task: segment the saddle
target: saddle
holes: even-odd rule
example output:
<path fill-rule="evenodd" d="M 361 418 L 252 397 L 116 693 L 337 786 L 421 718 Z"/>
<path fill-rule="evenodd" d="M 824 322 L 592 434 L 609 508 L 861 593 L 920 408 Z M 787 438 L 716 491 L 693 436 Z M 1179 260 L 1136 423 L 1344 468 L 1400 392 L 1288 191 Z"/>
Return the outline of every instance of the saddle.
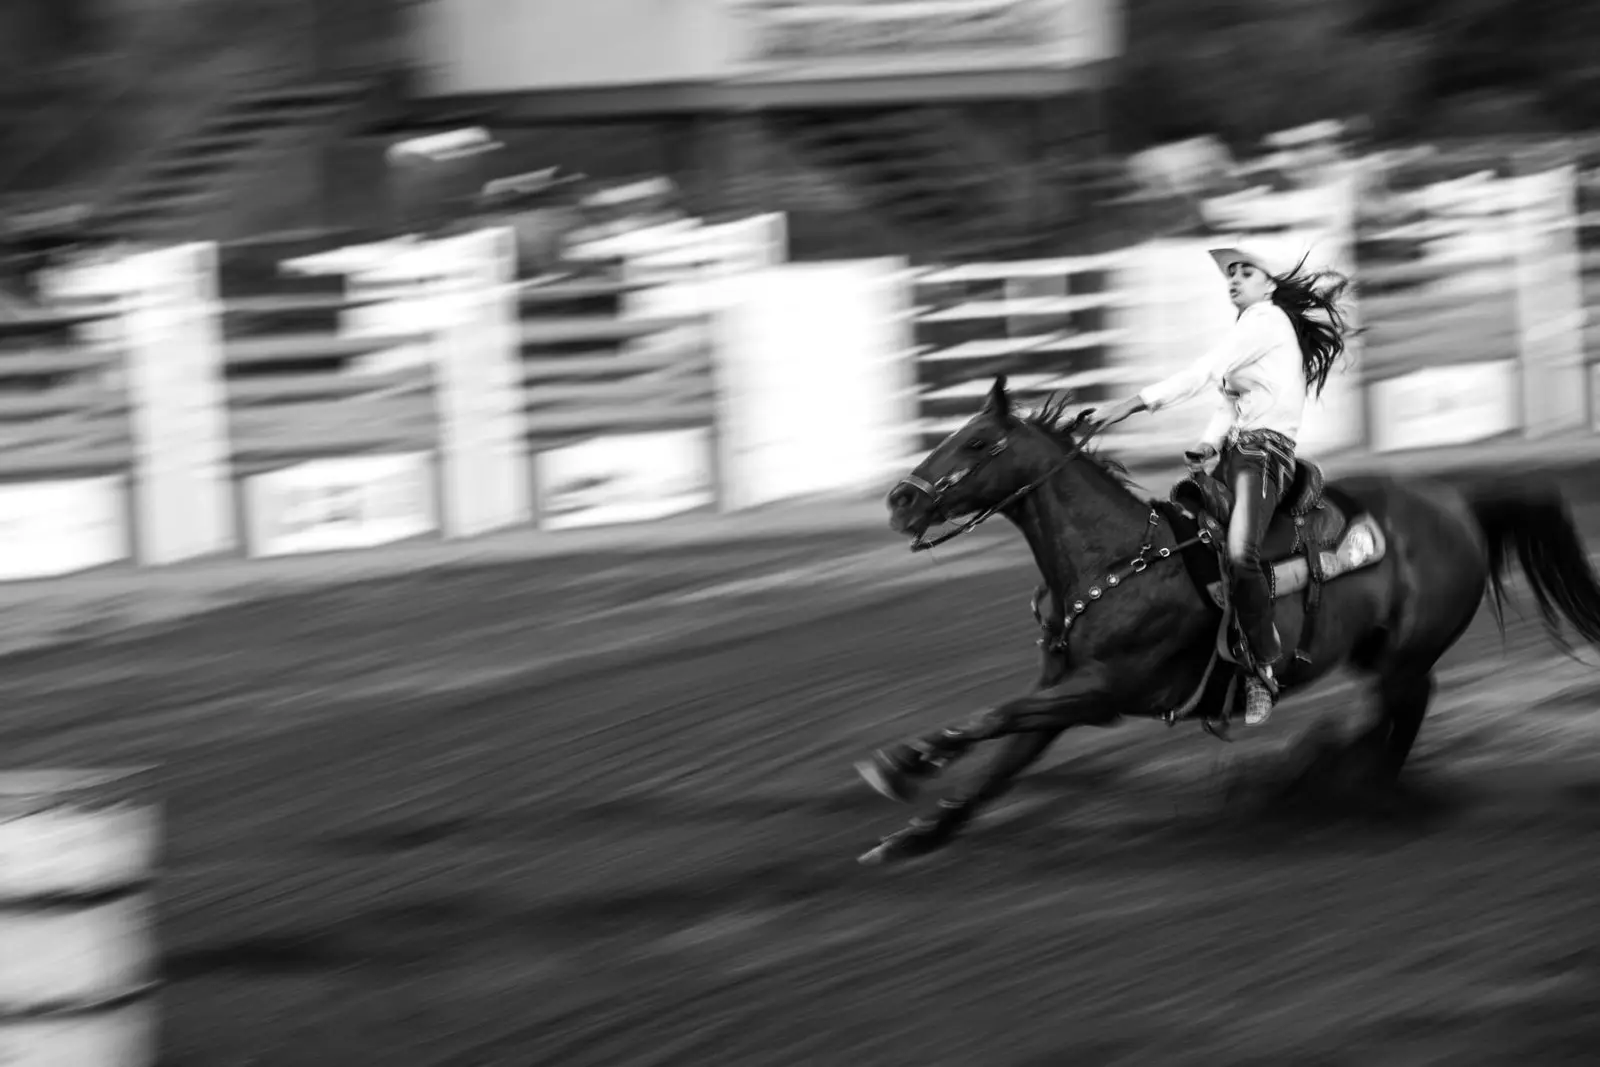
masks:
<path fill-rule="evenodd" d="M 1346 573 L 1372 565 L 1384 558 L 1386 544 L 1380 524 L 1354 501 L 1327 487 L 1323 471 L 1314 462 L 1297 457 L 1293 475 L 1264 535 L 1260 553 L 1271 565 L 1273 600 L 1303 591 L 1303 624 L 1284 681 L 1291 683 L 1298 668 L 1308 668 L 1323 584 Z M 1227 528 L 1235 502 L 1230 488 L 1207 472 L 1194 471 L 1174 485 L 1169 498 L 1201 531 L 1207 531 L 1209 549 L 1184 553 L 1187 567 L 1200 593 L 1224 613 L 1217 651 L 1219 657 L 1236 665 L 1244 665 L 1244 642 L 1229 602 L 1232 564 L 1227 551 Z"/>
<path fill-rule="evenodd" d="M 1325 497 L 1325 477 L 1319 466 L 1311 461 L 1297 457 L 1292 478 L 1276 510 L 1263 547 L 1263 555 L 1271 555 L 1268 548 L 1274 533 L 1287 528 L 1305 527 L 1304 520 L 1314 512 L 1330 513 L 1329 504 Z M 1169 495 L 1172 502 L 1196 515 L 1210 515 L 1225 531 L 1231 518 L 1234 502 L 1233 490 L 1217 478 L 1203 472 L 1194 472 L 1177 483 Z M 1290 527 L 1279 520 L 1285 516 L 1301 521 Z M 1335 505 L 1328 517 L 1342 519 L 1342 514 Z"/>

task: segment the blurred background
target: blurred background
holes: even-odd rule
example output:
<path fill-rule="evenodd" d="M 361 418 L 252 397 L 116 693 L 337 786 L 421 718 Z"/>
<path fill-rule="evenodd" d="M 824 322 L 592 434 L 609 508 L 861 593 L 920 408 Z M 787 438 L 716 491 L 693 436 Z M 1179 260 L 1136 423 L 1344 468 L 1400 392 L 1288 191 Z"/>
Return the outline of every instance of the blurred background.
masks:
<path fill-rule="evenodd" d="M 1600 61 L 1600 5 L 1512 0 L 7 0 L 0 8 L 0 1061 L 18 1067 L 763 1065 L 1550 1064 L 1589 1062 L 1598 1046 L 1600 689 L 1589 659 L 1560 658 L 1529 618 L 1480 619 L 1441 666 L 1438 697 L 1398 798 L 1282 809 L 1271 787 L 1307 737 L 1352 729 L 1366 694 L 1341 676 L 1226 747 L 1187 728 L 1070 735 L 973 834 L 909 878 L 862 872 L 853 857 L 903 820 L 852 779 L 852 759 L 1021 691 L 1036 670 L 1032 558 L 1001 523 L 916 558 L 885 528 L 884 489 L 975 410 L 998 372 L 1026 404 L 1063 391 L 1083 406 L 1121 396 L 1193 359 L 1231 320 L 1208 246 L 1253 240 L 1349 273 L 1359 338 L 1307 423 L 1302 449 L 1330 471 L 1554 479 L 1591 539 L 1600 533 Z M 1208 412 L 1202 404 L 1120 425 L 1107 445 L 1158 496 Z"/>
<path fill-rule="evenodd" d="M 1432 145 L 1464 167 L 1533 144 L 1583 135 L 1600 103 L 1593 63 L 1594 13 L 1561 5 L 1350 0 L 1189 4 L 1156 0 L 969 6 L 1025 10 L 1000 63 L 994 46 L 940 46 L 938 58 L 894 67 L 892 47 L 849 46 L 850 57 L 808 71 L 785 62 L 781 74 L 744 62 L 763 27 L 752 12 L 796 6 L 683 1 L 655 6 L 608 0 L 577 15 L 546 6 L 312 0 L 16 0 L 4 17 L 7 196 L 90 205 L 151 177 L 159 154 L 172 173 L 181 155 L 214 183 L 257 176 L 254 197 L 232 196 L 229 221 L 186 218 L 191 231 L 222 238 L 311 225 L 374 226 L 379 202 L 353 195 L 370 177 L 358 164 L 387 132 L 446 125 L 474 115 L 508 141 L 511 158 L 609 179 L 670 175 L 696 215 L 752 209 L 804 212 L 824 184 L 842 185 L 850 196 L 893 200 L 897 180 L 944 198 L 948 228 L 991 233 L 996 245 L 1030 237 L 1055 251 L 1107 231 L 1101 200 L 1127 190 L 1127 155 L 1201 137 L 1208 151 L 1190 153 L 1190 167 L 1255 155 L 1266 136 L 1320 119 L 1345 123 L 1345 143 L 1366 150 Z M 795 224 L 796 254 L 856 254 L 875 247 L 949 255 L 966 250 L 949 230 L 933 233 L 919 218 L 915 234 L 824 235 Z M 276 111 L 262 103 L 228 129 L 276 141 L 272 154 L 201 166 L 202 142 L 216 142 L 218 114 L 274 91 L 282 98 Z M 782 157 L 784 175 L 751 171 L 730 127 Z M 260 188 L 269 158 L 279 181 Z M 975 195 L 973 176 L 999 174 Z M 1210 180 L 1227 181 L 1226 167 L 1211 166 Z"/>
<path fill-rule="evenodd" d="M 1591 390 L 1585 364 L 1600 338 L 1581 318 L 1599 292 L 1592 113 L 1600 104 L 1592 12 L 1506 3 L 1244 2 L 1211 7 L 1158 0 L 942 0 L 916 5 L 613 0 L 582 6 L 367 0 L 179 0 L 161 3 L 19 0 L 4 14 L 6 145 L 0 179 L 7 303 L 39 301 L 44 262 L 86 249 L 217 241 L 222 295 L 244 297 L 309 287 L 285 282 L 282 264 L 295 257 L 407 234 L 435 236 L 497 225 L 514 228 L 518 276 L 639 276 L 647 258 L 703 239 L 710 226 L 781 215 L 783 235 L 766 259 L 797 264 L 900 256 L 914 266 L 1111 255 L 1045 279 L 992 278 L 960 288 L 924 287 L 942 309 L 997 293 L 1107 297 L 1032 315 L 1013 304 L 980 322 L 969 310 L 917 331 L 922 347 L 1067 330 L 1105 342 L 1033 347 L 1022 362 L 923 360 L 917 374 L 936 430 L 969 399 L 961 383 L 998 369 L 1020 370 L 1096 403 L 1127 382 L 1093 369 L 1118 362 L 1145 380 L 1176 364 L 1216 324 L 1197 252 L 1207 240 L 1286 232 L 1359 279 L 1363 383 L 1402 376 L 1426 365 L 1486 365 L 1517 355 L 1566 369 L 1535 391 L 1574 399 Z M 1548 429 L 1545 409 L 1531 399 L 1517 415 L 1483 413 L 1488 438 L 1517 427 Z M 1313 438 L 1320 449 L 1372 442 L 1366 425 Z M 1589 415 L 1563 409 L 1554 426 L 1571 433 Z M 1449 380 L 1490 382 L 1482 366 Z M 1156 455 L 1157 438 L 1126 445 Z"/>

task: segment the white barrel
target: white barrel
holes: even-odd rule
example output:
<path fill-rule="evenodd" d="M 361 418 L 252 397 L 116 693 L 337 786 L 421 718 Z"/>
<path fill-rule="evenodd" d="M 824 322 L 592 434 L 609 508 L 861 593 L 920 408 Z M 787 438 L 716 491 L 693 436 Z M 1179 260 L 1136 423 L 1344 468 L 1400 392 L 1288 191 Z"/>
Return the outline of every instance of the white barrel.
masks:
<path fill-rule="evenodd" d="M 0 772 L 0 1067 L 152 1067 L 157 1058 L 155 987 L 158 979 L 153 900 L 160 822 L 147 770 Z"/>

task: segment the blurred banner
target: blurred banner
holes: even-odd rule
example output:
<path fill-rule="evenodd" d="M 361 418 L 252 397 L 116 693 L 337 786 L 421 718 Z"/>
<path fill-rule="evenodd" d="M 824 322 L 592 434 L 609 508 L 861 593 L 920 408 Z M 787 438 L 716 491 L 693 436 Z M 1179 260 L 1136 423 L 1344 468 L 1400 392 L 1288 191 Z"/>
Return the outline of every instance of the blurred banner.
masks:
<path fill-rule="evenodd" d="M 1519 377 L 1517 360 L 1510 359 L 1428 368 L 1371 384 L 1372 433 L 1369 448 L 1375 452 L 1407 451 L 1466 444 L 1511 433 L 1519 429 Z"/>
<path fill-rule="evenodd" d="M 542 529 L 559 530 L 654 520 L 716 504 L 713 446 L 710 429 L 691 428 L 642 433 L 602 435 L 539 453 L 536 460 L 538 520 Z"/>
<path fill-rule="evenodd" d="M 127 479 L 120 474 L 99 477 L 0 484 L 0 577 L 0 581 L 27 580 L 58 576 L 119 562 L 130 555 L 130 539 L 127 521 L 128 495 Z"/>
<path fill-rule="evenodd" d="M 723 73 L 730 51 L 727 0 L 589 0 L 560 3 L 549 0 L 431 0 L 410 6 L 412 51 L 425 95 L 494 92 L 555 91 L 578 88 L 713 82 Z"/>
<path fill-rule="evenodd" d="M 1064 70 L 1114 58 L 1121 49 L 1121 6 L 1118 0 L 587 0 L 583 3 L 554 3 L 549 0 L 430 0 L 412 7 L 410 39 L 424 94 L 543 91 L 599 87 L 760 82 L 770 84 L 836 79 L 894 78 L 912 75 Z"/>
<path fill-rule="evenodd" d="M 774 82 L 1073 67 L 1113 57 L 1116 49 L 1112 0 L 726 0 L 736 21 L 731 73 L 734 80 Z"/>
<path fill-rule="evenodd" d="M 253 476 L 244 481 L 250 556 L 265 557 L 371 547 L 429 535 L 438 529 L 432 458 L 423 453 L 317 459 Z"/>

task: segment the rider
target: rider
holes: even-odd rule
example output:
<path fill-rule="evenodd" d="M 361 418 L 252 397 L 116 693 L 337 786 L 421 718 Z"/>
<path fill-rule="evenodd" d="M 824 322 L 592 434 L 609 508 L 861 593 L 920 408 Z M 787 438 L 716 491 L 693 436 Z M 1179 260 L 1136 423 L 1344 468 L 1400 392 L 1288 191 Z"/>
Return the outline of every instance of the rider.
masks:
<path fill-rule="evenodd" d="M 1283 652 L 1273 617 L 1271 563 L 1261 560 L 1260 543 L 1294 472 L 1296 442 L 1308 395 L 1320 395 L 1330 370 L 1345 350 L 1346 323 L 1337 302 L 1349 282 L 1333 272 L 1307 272 L 1304 259 L 1290 268 L 1252 251 L 1226 247 L 1209 253 L 1226 278 L 1237 318 L 1226 336 L 1192 366 L 1114 405 L 1095 422 L 1100 430 L 1141 411 L 1160 411 L 1214 388 L 1224 400 L 1202 436 L 1198 451 L 1187 453 L 1192 467 L 1216 461 L 1216 476 L 1233 489 L 1235 501 L 1228 532 L 1228 553 L 1233 565 L 1232 601 L 1257 670 L 1247 678 L 1246 723 L 1264 723 L 1278 694 L 1272 668 Z"/>

